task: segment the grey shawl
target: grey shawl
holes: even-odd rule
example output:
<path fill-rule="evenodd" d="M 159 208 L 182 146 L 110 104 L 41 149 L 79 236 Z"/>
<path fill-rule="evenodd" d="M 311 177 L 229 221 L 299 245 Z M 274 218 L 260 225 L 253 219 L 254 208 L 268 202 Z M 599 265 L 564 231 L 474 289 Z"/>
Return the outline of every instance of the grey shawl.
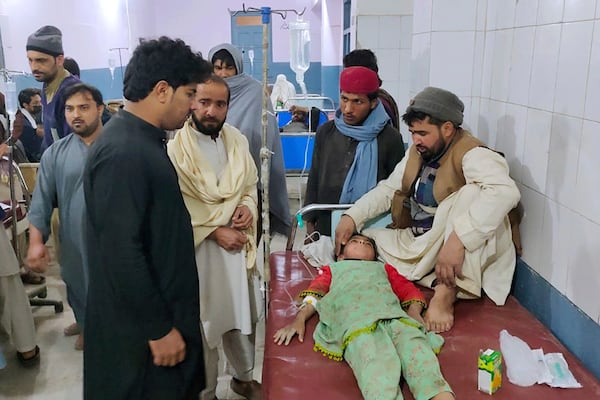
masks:
<path fill-rule="evenodd" d="M 263 93 L 262 86 L 257 80 L 243 72 L 243 64 L 242 55 L 238 49 L 230 44 L 222 44 L 212 48 L 209 53 L 208 60 L 212 60 L 213 54 L 222 49 L 227 50 L 233 57 L 238 74 L 225 79 L 230 89 L 231 97 L 226 122 L 238 128 L 248 139 L 251 153 L 259 172 L 261 169 L 260 150 L 262 146 L 262 97 Z M 271 159 L 269 183 L 270 218 L 271 232 L 277 232 L 287 235 L 291 222 L 281 140 L 280 135 L 271 102 L 267 101 L 268 120 L 267 133 L 267 146 L 272 153 Z"/>

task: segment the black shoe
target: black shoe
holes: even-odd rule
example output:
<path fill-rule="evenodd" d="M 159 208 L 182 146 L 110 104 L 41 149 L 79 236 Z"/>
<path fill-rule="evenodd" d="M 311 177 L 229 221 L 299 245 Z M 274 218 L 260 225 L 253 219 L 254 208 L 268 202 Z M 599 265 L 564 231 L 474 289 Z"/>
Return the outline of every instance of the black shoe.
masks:
<path fill-rule="evenodd" d="M 35 352 L 34 356 L 27 358 L 23 357 L 23 353 L 17 352 L 17 358 L 20 363 L 23 367 L 30 368 L 35 366 L 39 364 L 40 360 L 40 350 L 38 346 L 35 347 Z"/>
<path fill-rule="evenodd" d="M 31 271 L 26 271 L 26 272 L 20 274 L 21 279 L 24 284 L 28 284 L 39 285 L 44 284 L 46 280 L 44 276 L 35 273 Z"/>
<path fill-rule="evenodd" d="M 248 400 L 262 400 L 262 388 L 261 384 L 255 380 L 249 381 L 241 381 L 234 377 L 233 376 L 229 387 L 236 393 L 242 396 Z"/>

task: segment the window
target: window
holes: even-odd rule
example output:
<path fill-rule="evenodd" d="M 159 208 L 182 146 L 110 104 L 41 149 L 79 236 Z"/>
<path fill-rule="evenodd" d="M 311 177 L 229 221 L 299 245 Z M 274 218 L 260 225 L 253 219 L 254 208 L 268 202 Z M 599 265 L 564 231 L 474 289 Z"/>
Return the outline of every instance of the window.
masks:
<path fill-rule="evenodd" d="M 343 55 L 348 54 L 351 50 L 351 0 L 344 0 L 343 7 Z"/>
<path fill-rule="evenodd" d="M 343 11 L 343 29 L 345 30 L 350 28 L 351 14 L 351 0 L 344 0 Z"/>

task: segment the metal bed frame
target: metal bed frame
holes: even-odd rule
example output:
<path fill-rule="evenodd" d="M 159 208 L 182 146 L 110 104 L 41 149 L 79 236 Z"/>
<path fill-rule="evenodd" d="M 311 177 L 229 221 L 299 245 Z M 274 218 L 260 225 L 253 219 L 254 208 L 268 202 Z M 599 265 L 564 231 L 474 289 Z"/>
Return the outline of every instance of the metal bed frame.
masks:
<path fill-rule="evenodd" d="M 18 165 L 14 162 L 13 153 L 15 144 L 11 136 L 7 141 L 8 147 L 8 158 L 4 157 L 8 162 L 8 183 L 10 192 L 11 238 L 11 242 L 15 253 L 20 262 L 20 252 L 18 240 L 19 231 L 18 230 L 18 207 L 24 204 L 26 211 L 29 211 L 31 200 L 31 192 Z M 64 308 L 62 301 L 58 300 L 50 300 L 46 299 L 47 293 L 47 284 L 38 285 L 27 293 L 31 306 L 53 306 L 56 314 L 63 312 Z M 23 195 L 23 199 L 17 199 L 15 187 L 16 183 L 20 185 Z M 14 182 L 16 177 L 19 182 Z M 25 235 L 29 234 L 26 230 Z"/>

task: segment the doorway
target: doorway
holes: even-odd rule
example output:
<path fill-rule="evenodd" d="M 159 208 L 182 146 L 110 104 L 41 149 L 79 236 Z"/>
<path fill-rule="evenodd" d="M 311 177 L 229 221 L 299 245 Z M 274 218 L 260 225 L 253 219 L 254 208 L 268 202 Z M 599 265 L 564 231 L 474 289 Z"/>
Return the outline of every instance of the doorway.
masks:
<path fill-rule="evenodd" d="M 231 32 L 232 44 L 238 48 L 242 54 L 244 72 L 262 82 L 263 54 L 262 44 L 263 42 L 263 34 L 262 17 L 260 12 L 247 12 L 240 11 L 231 13 Z M 270 71 L 272 64 L 272 28 L 270 23 L 268 29 L 268 35 L 269 47 L 267 53 L 267 65 Z"/>

